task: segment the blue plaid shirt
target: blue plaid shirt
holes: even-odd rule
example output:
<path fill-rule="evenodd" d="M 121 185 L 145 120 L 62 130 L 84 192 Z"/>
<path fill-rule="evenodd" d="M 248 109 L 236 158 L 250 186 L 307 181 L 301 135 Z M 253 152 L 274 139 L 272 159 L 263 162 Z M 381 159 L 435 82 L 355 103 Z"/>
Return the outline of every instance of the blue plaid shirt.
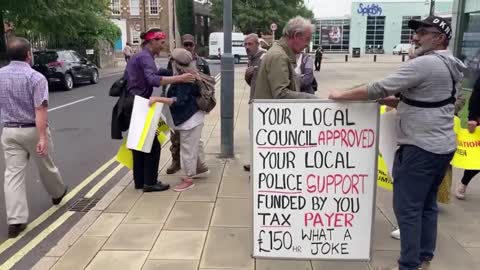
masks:
<path fill-rule="evenodd" d="M 10 64 L 0 69 L 0 118 L 2 123 L 14 122 L 15 123 L 35 123 L 35 109 L 41 106 L 44 102 L 48 102 L 49 94 L 48 87 L 48 83 L 45 77 L 40 73 L 31 68 L 27 62 L 12 61 Z"/>

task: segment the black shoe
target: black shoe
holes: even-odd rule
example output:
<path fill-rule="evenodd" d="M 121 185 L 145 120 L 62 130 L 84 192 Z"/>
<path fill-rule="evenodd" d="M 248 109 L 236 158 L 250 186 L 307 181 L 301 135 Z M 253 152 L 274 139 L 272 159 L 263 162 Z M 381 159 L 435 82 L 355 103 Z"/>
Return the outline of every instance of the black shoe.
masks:
<path fill-rule="evenodd" d="M 180 162 L 178 162 L 172 161 L 171 165 L 167 168 L 166 173 L 169 174 L 173 174 L 181 170 Z"/>
<path fill-rule="evenodd" d="M 9 238 L 16 238 L 20 233 L 26 229 L 27 225 L 28 224 L 12 224 L 8 226 L 8 234 Z"/>
<path fill-rule="evenodd" d="M 61 204 L 60 203 L 67 193 L 68 189 L 68 185 L 67 187 L 66 185 L 64 193 L 58 198 L 52 198 L 52 203 L 55 205 Z"/>
<path fill-rule="evenodd" d="M 252 166 L 248 165 L 244 165 L 243 167 L 245 171 L 249 172 L 250 171 L 250 167 Z"/>
<path fill-rule="evenodd" d="M 145 192 L 159 192 L 168 190 L 170 187 L 170 185 L 168 184 L 164 184 L 160 182 L 154 185 L 144 185 L 143 190 Z"/>

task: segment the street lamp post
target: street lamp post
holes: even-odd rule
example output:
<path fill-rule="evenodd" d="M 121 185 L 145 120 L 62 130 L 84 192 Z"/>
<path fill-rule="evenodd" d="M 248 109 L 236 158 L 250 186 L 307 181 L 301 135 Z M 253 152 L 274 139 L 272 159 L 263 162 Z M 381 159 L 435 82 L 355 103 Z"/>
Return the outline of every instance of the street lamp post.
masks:
<path fill-rule="evenodd" d="M 226 158 L 230 158 L 234 157 L 234 59 L 232 53 L 232 29 L 233 25 L 232 20 L 232 0 L 224 0 L 223 13 L 224 49 L 221 59 L 221 157 Z"/>
<path fill-rule="evenodd" d="M 429 13 L 432 17 L 435 13 L 435 0 L 430 0 L 430 11 Z"/>

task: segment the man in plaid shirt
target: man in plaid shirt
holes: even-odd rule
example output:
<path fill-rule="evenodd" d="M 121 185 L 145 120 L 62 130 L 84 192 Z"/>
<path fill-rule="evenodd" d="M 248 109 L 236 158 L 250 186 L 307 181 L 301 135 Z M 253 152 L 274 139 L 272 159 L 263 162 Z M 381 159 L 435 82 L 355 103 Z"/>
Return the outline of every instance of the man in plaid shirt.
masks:
<path fill-rule="evenodd" d="M 52 198 L 53 205 L 58 205 L 67 192 L 67 188 L 64 183 L 59 172 L 52 159 L 52 153 L 53 145 L 47 121 L 48 117 L 48 83 L 45 77 L 31 68 L 32 58 L 31 46 L 28 40 L 21 38 L 12 38 L 7 45 L 7 54 L 11 60 L 10 64 L 0 69 L 0 120 L 3 125 L 1 140 L 6 164 L 4 182 L 4 188 L 6 204 L 7 220 L 9 227 L 9 238 L 15 238 L 25 229 L 28 221 L 28 207 L 25 186 L 25 170 L 30 158 L 34 160 L 38 168 L 41 181 L 45 188 Z"/>

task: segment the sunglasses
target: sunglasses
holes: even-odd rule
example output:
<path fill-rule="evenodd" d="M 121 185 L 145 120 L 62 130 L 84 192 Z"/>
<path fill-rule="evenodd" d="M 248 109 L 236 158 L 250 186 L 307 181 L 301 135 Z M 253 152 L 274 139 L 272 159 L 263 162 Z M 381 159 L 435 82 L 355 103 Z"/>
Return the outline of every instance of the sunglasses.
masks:
<path fill-rule="evenodd" d="M 186 47 L 194 47 L 194 44 L 192 43 L 183 43 L 183 46 Z"/>
<path fill-rule="evenodd" d="M 424 29 L 420 29 L 418 30 L 417 30 L 414 32 L 415 34 L 423 36 L 429 34 L 442 34 L 442 32 L 436 31 L 429 31 Z"/>

